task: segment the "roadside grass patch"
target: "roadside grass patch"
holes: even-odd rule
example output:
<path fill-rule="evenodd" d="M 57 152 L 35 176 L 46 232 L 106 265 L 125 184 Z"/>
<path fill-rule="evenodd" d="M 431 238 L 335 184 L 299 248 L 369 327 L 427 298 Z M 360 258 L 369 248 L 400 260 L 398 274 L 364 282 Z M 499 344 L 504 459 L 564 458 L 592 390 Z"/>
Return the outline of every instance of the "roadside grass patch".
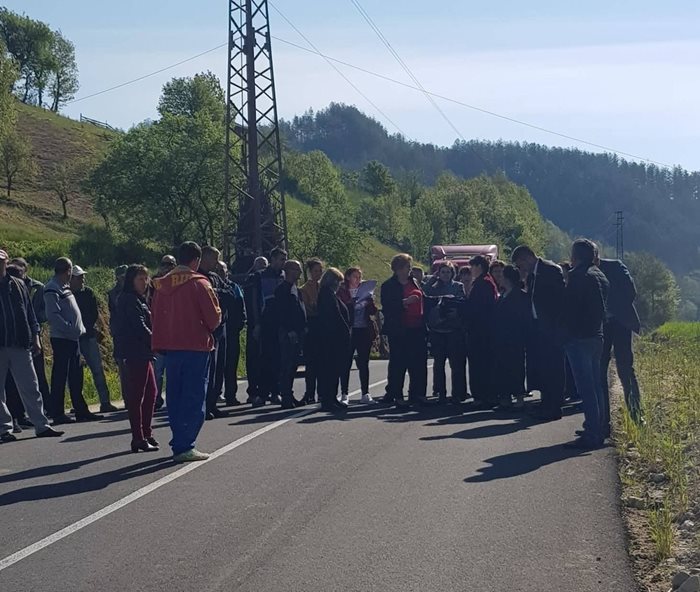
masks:
<path fill-rule="evenodd" d="M 639 339 L 636 345 L 636 367 L 642 395 L 642 405 L 645 422 L 640 424 L 634 422 L 624 408 L 617 417 L 616 443 L 620 454 L 620 475 L 630 528 L 632 552 L 641 579 L 649 584 L 648 590 L 668 590 L 668 575 L 682 567 L 697 567 L 700 563 L 700 451 L 700 323 L 668 323 L 650 335 Z"/>

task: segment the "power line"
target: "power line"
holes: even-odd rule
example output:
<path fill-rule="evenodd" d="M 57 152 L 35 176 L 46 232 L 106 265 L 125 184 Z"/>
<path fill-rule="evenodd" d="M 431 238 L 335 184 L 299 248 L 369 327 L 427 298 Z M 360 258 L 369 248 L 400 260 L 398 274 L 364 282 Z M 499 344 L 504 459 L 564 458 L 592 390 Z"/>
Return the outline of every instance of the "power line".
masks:
<path fill-rule="evenodd" d="M 79 102 L 135 83 L 176 67 L 210 53 L 228 45 L 228 43 L 224 43 L 205 51 L 185 59 L 152 72 L 97 92 L 68 101 L 64 104 L 71 104 Z"/>
<path fill-rule="evenodd" d="M 466 143 L 466 139 L 460 131 L 441 108 L 430 94 L 427 92 L 422 84 L 398 53 L 369 14 L 360 3 L 359 0 L 350 0 L 364 19 L 373 30 L 392 55 L 397 62 L 420 90 L 429 102 L 438 113 L 447 123 L 462 141 Z M 472 153 L 480 160 L 486 168 L 496 168 L 493 163 L 489 162 L 472 146 L 467 144 Z"/>
<path fill-rule="evenodd" d="M 616 149 L 580 138 L 546 128 L 491 111 L 468 103 L 427 90 L 424 91 L 429 95 L 466 108 L 552 135 L 623 156 L 673 169 L 672 165 Z M 423 92 L 420 88 L 396 79 L 321 53 L 281 38 L 272 36 L 277 41 L 307 52 L 318 55 L 333 62 L 356 70 L 375 77 L 416 91 Z"/>
<path fill-rule="evenodd" d="M 336 60 L 329 58 L 318 49 L 316 45 L 311 42 L 308 37 L 297 28 L 294 24 L 273 2 L 269 1 L 269 3 L 273 8 L 306 42 L 313 50 L 299 46 L 306 50 L 321 56 L 344 80 L 396 129 L 405 137 L 407 136 L 400 127 L 346 76 L 335 64 Z"/>
<path fill-rule="evenodd" d="M 464 136 L 448 117 L 435 101 L 431 95 L 427 92 L 423 86 L 380 29 L 368 13 L 357 0 L 350 0 L 363 18 L 374 31 L 380 40 L 386 47 L 393 57 L 423 94 L 430 103 L 453 130 L 461 140 L 465 140 Z"/>

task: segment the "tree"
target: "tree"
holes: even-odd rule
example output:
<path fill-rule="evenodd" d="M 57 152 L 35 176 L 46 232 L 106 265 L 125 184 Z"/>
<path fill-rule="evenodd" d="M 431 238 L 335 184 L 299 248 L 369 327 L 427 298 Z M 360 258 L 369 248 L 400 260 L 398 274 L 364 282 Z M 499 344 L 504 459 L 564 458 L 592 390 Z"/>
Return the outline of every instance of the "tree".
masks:
<path fill-rule="evenodd" d="M 225 106 L 225 94 L 217 76 L 208 70 L 207 72 L 190 77 L 175 78 L 164 85 L 161 97 L 158 106 L 158 111 L 161 116 L 169 115 L 192 117 L 199 113 L 207 112 L 213 121 L 224 122 Z"/>
<path fill-rule="evenodd" d="M 314 256 L 319 257 L 331 265 L 342 267 L 346 267 L 354 263 L 364 244 L 364 236 L 357 228 L 353 222 L 352 215 L 347 203 L 339 202 L 334 202 L 324 197 L 312 208 L 295 209 L 288 214 L 290 246 L 293 255 L 303 261 Z"/>
<path fill-rule="evenodd" d="M 53 38 L 53 32 L 45 23 L 31 19 L 26 16 L 15 13 L 3 7 L 0 11 L 0 36 L 4 42 L 7 50 L 17 63 L 19 75 L 23 88 L 19 92 L 22 101 L 28 103 L 34 98 L 38 100 L 43 99 L 42 93 L 45 82 L 45 76 L 49 69 L 49 62 L 51 58 L 51 46 Z M 37 98 L 32 96 L 39 90 Z M 40 86 L 37 90 L 37 81 Z"/>
<path fill-rule="evenodd" d="M 2 142 L 6 135 L 14 128 L 16 116 L 15 103 L 15 99 L 12 94 L 11 89 L 17 79 L 18 73 L 15 62 L 5 54 L 5 49 L 1 41 L 0 43 L 0 142 Z"/>
<path fill-rule="evenodd" d="M 85 181 L 92 167 L 88 160 L 80 160 L 71 162 L 63 162 L 55 165 L 48 178 L 48 188 L 54 193 L 61 203 L 64 220 L 68 218 L 67 205 L 77 197 L 80 193 L 81 186 Z"/>
<path fill-rule="evenodd" d="M 5 135 L 0 146 L 0 156 L 5 183 L 7 198 L 11 197 L 11 192 L 15 184 L 18 177 L 28 180 L 32 178 L 36 172 L 36 166 L 32 157 L 31 147 L 27 139 L 19 135 L 14 129 Z"/>
<path fill-rule="evenodd" d="M 54 32 L 52 43 L 52 51 L 53 61 L 49 81 L 49 92 L 52 100 L 50 108 L 53 112 L 58 112 L 61 106 L 74 98 L 79 88 L 78 69 L 75 58 L 75 46 L 71 41 L 65 38 L 60 30 Z"/>
<path fill-rule="evenodd" d="M 367 163 L 361 173 L 361 187 L 368 193 L 376 197 L 390 195 L 395 193 L 397 186 L 388 168 L 379 161 L 374 160 Z"/>
<path fill-rule="evenodd" d="M 313 151 L 306 154 L 290 152 L 285 155 L 284 163 L 283 184 L 285 191 L 294 195 L 303 201 L 313 204 L 319 204 L 325 197 L 333 202 L 343 201 L 345 192 L 339 171 L 325 154 L 319 151 Z"/>
<path fill-rule="evenodd" d="M 223 125 L 214 123 L 206 112 L 190 117 L 166 114 L 161 120 L 150 125 L 137 126 L 113 142 L 105 158 L 92 173 L 88 184 L 100 214 L 109 220 L 113 227 L 135 240 L 154 241 L 165 246 L 176 245 L 189 238 L 213 244 L 221 240 L 222 230 L 221 211 L 223 207 L 223 168 L 224 140 Z"/>
<path fill-rule="evenodd" d="M 648 329 L 654 329 L 675 317 L 679 301 L 679 291 L 673 274 L 667 266 L 653 255 L 643 252 L 629 253 L 625 261 L 636 284 L 638 295 L 636 302 L 643 328 Z"/>

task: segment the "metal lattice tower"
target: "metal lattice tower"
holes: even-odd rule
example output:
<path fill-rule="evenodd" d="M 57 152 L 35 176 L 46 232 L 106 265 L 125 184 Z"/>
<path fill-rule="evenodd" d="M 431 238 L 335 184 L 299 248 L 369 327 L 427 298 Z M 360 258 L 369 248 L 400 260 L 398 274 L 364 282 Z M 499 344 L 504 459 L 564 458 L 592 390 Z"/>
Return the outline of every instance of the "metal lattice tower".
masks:
<path fill-rule="evenodd" d="M 616 211 L 616 254 L 616 258 L 620 260 L 624 260 L 624 220 L 622 211 Z"/>
<path fill-rule="evenodd" d="M 229 30 L 227 88 L 225 185 L 226 197 L 227 233 L 225 251 L 229 249 L 230 233 L 234 232 L 235 267 L 239 274 L 248 270 L 254 257 L 266 254 L 275 247 L 287 245 L 286 215 L 284 197 L 280 187 L 281 173 L 281 154 L 268 7 L 268 0 L 229 0 Z M 233 215 L 235 230 L 229 224 L 229 214 Z M 235 213 L 234 201 L 238 206 Z"/>

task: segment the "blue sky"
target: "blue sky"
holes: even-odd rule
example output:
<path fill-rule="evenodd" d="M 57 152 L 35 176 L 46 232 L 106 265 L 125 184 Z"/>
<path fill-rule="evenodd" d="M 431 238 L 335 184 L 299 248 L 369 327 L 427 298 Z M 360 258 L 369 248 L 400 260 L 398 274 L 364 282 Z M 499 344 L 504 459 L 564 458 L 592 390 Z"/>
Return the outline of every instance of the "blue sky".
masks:
<path fill-rule="evenodd" d="M 700 171 L 700 3 L 694 1 L 598 0 L 575 2 L 546 0 L 473 2 L 464 0 L 444 0 L 440 3 L 415 0 L 361 0 L 362 4 L 425 88 L 440 94 L 546 128 L 663 162 Z M 226 42 L 226 0 L 125 0 L 110 3 L 81 0 L 14 0 L 3 3 L 9 8 L 49 23 L 75 42 L 81 77 L 81 97 L 148 73 Z M 408 83 L 408 78 L 348 0 L 272 0 L 324 53 Z M 351 103 L 383 122 L 391 132 L 397 131 L 320 58 L 277 42 L 274 48 L 280 115 L 288 118 L 311 107 L 318 110 L 332 101 Z M 65 107 L 65 113 L 76 118 L 81 113 L 125 128 L 157 114 L 155 109 L 162 85 L 173 76 L 187 76 L 209 68 L 224 79 L 227 50 L 222 49 L 141 82 Z M 440 117 L 421 94 L 346 68 L 343 72 L 412 139 L 450 145 L 457 134 Z M 534 141 L 550 145 L 571 146 L 576 143 L 437 100 L 465 138 Z M 304 45 L 298 34 L 271 9 L 273 35 Z"/>

